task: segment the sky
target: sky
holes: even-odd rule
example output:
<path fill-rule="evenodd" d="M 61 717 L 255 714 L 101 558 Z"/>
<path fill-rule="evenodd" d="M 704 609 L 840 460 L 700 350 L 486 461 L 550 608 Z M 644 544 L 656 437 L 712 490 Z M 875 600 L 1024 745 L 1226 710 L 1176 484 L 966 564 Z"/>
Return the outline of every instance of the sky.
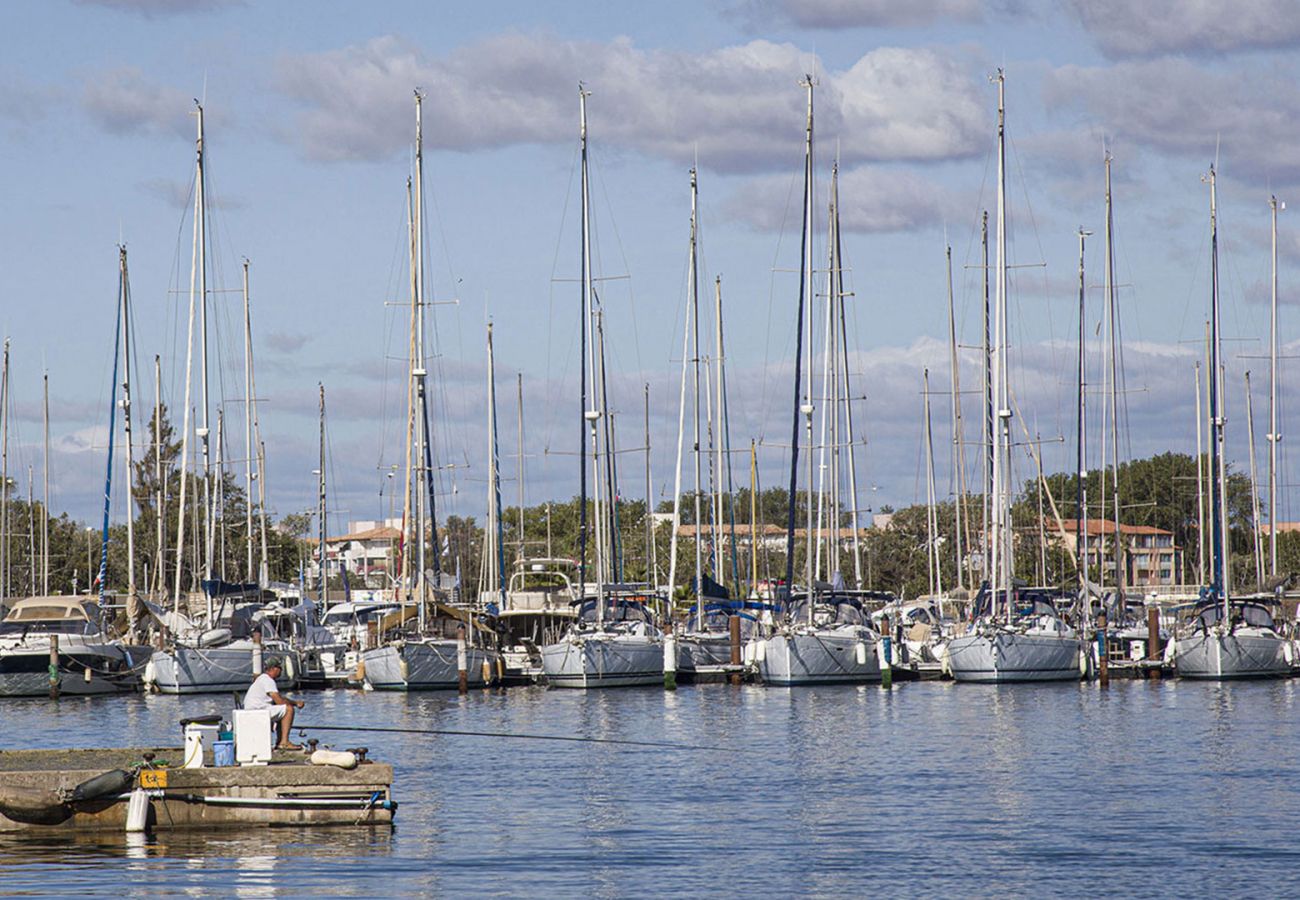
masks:
<path fill-rule="evenodd" d="M 137 457 L 160 356 L 163 400 L 179 411 L 184 395 L 196 98 L 205 106 L 212 232 L 212 407 L 225 410 L 227 461 L 243 469 L 241 261 L 249 259 L 259 415 L 267 447 L 268 508 L 278 516 L 315 507 L 318 383 L 326 388 L 331 533 L 387 513 L 395 496 L 386 473 L 401 460 L 405 396 L 406 182 L 412 163 L 415 89 L 424 91 L 431 361 L 443 511 L 482 517 L 487 495 L 486 323 L 493 322 L 505 500 L 518 497 L 516 379 L 522 379 L 526 502 L 577 494 L 579 253 L 577 163 L 579 81 L 589 89 L 593 240 L 625 497 L 643 496 L 643 391 L 649 385 L 653 499 L 672 496 L 690 216 L 689 169 L 699 169 L 700 274 L 709 294 L 721 278 L 732 447 L 758 442 L 762 486 L 781 484 L 788 460 L 805 118 L 804 74 L 815 77 L 816 259 L 823 280 L 830 167 L 837 159 L 862 509 L 923 501 L 922 373 L 930 369 L 939 496 L 952 493 L 946 247 L 951 245 L 966 441 L 977 441 L 981 317 L 980 212 L 995 208 L 996 69 L 1006 72 L 1011 349 L 1020 438 L 1033 434 L 1049 472 L 1073 467 L 1079 228 L 1087 229 L 1089 408 L 1102 408 L 1104 152 L 1113 155 L 1115 276 L 1123 342 L 1121 458 L 1196 449 L 1195 374 L 1210 298 L 1208 168 L 1217 161 L 1229 455 L 1236 469 L 1248 468 L 1243 371 L 1252 370 L 1257 458 L 1266 465 L 1271 197 L 1296 197 L 1300 137 L 1300 12 L 1289 0 L 1238 0 L 1228 17 L 1210 0 L 907 0 L 712 0 L 598 4 L 254 3 L 235 0 L 13 0 L 0 8 L 0 327 L 12 347 L 10 472 L 25 495 L 28 466 L 42 491 L 42 373 L 49 372 L 52 507 L 91 522 L 102 514 L 120 241 L 128 248 L 134 316 Z M 1296 379 L 1299 233 L 1286 210 L 1279 217 L 1280 433 L 1287 435 Z M 1100 463 L 1101 421 L 1090 422 L 1091 465 Z M 1280 482 L 1291 482 L 1285 438 Z M 1017 476 L 1033 476 L 1023 448 Z M 1294 518 L 1287 489 L 1279 516 Z"/>

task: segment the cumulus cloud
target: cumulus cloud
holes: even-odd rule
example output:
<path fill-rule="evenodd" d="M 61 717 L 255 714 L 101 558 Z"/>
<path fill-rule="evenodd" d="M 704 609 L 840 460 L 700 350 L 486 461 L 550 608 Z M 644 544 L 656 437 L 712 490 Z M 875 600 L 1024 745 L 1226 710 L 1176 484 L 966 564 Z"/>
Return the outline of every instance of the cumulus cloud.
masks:
<path fill-rule="evenodd" d="M 1107 55 L 1115 57 L 1145 56 L 1172 53 L 1209 54 L 1239 50 L 1289 47 L 1300 43 L 1300 22 L 1293 0 L 1236 0 L 1229 7 L 1216 0 L 1071 0 L 1074 12 Z"/>
<path fill-rule="evenodd" d="M 29 127 L 44 119 L 50 106 L 57 98 L 57 93 L 52 89 L 30 83 L 16 73 L 8 72 L 0 72 L 0 120 L 22 128 Z"/>
<path fill-rule="evenodd" d="M 1242 68 L 1229 72 L 1208 71 L 1181 57 L 1119 64 L 1108 67 L 1066 66 L 1049 73 L 1044 85 L 1046 103 L 1059 113 L 1072 110 L 1098 122 L 1107 133 L 1165 154 L 1199 159 L 1204 166 L 1212 161 L 1219 138 L 1226 171 L 1243 180 L 1256 183 L 1300 180 L 1300 158 L 1291 151 L 1300 141 L 1300 96 L 1294 81 L 1274 72 Z"/>
<path fill-rule="evenodd" d="M 102 7 L 111 10 L 139 15 L 146 18 L 180 15 L 197 12 L 202 13 L 218 11 L 222 9 L 245 6 L 244 0 L 73 0 L 77 5 Z"/>
<path fill-rule="evenodd" d="M 730 16 L 753 25 L 776 22 L 809 29 L 836 29 L 858 27 L 890 27 L 930 25 L 942 21 L 972 22 L 982 20 L 987 3 L 982 0 L 912 0 L 902 3 L 891 0 L 747 0 L 729 10 Z"/>
<path fill-rule="evenodd" d="M 93 75 L 84 84 L 81 106 L 95 124 L 109 133 L 119 135 L 142 134 L 194 137 L 195 132 L 194 120 L 190 114 L 194 107 L 193 99 L 181 91 L 151 83 L 138 68 L 128 66 Z"/>
<path fill-rule="evenodd" d="M 396 37 L 383 37 L 335 51 L 285 58 L 279 65 L 279 87 L 302 107 L 294 134 L 308 156 L 322 160 L 381 159 L 406 150 L 413 138 L 411 92 L 416 85 L 426 89 L 424 136 L 427 146 L 459 150 L 577 140 L 577 82 L 583 79 L 594 93 L 588 105 L 592 140 L 683 163 L 696 159 L 719 171 L 759 171 L 797 158 L 805 100 L 797 81 L 806 71 L 819 71 L 813 59 L 792 45 L 761 41 L 700 53 L 638 49 L 625 37 L 605 43 L 565 40 L 542 34 L 495 36 L 434 58 Z M 817 97 L 819 132 L 840 137 L 847 160 L 940 160 L 971 155 L 986 141 L 988 106 L 960 59 L 929 49 L 882 48 L 869 52 L 844 72 L 822 72 Z"/>
<path fill-rule="evenodd" d="M 268 348 L 279 353 L 293 354 L 302 348 L 310 339 L 309 334 L 294 332 L 273 331 L 267 334 L 264 342 Z"/>

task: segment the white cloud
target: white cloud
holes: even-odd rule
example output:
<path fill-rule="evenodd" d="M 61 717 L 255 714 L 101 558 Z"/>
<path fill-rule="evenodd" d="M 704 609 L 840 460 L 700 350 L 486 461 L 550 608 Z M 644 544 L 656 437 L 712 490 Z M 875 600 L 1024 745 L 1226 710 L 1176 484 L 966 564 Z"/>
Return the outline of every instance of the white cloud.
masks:
<path fill-rule="evenodd" d="M 77 5 L 88 6 L 96 6 L 120 12 L 132 13 L 147 18 L 181 15 L 197 12 L 212 12 L 227 8 L 240 7 L 245 5 L 244 0 L 73 0 Z"/>
<path fill-rule="evenodd" d="M 193 137 L 196 129 L 191 114 L 194 108 L 193 99 L 181 91 L 148 82 L 139 69 L 128 66 L 90 76 L 84 85 L 82 99 L 83 109 L 95 124 L 111 134 L 157 134 Z"/>
<path fill-rule="evenodd" d="M 732 16 L 756 25 L 760 23 L 781 22 L 808 29 L 835 29 L 859 27 L 891 27 L 928 25 L 947 20 L 966 22 L 978 21 L 983 18 L 985 3 L 981 0 L 910 0 L 904 3 L 893 0 L 748 0 L 730 11 Z"/>
<path fill-rule="evenodd" d="M 1194 158 L 1201 166 L 1209 166 L 1220 140 L 1224 171 L 1243 180 L 1257 182 L 1300 179 L 1300 158 L 1291 151 L 1300 141 L 1300 97 L 1294 81 L 1274 72 L 1241 68 L 1228 73 L 1208 70 L 1180 57 L 1119 64 L 1108 67 L 1065 66 L 1050 73 L 1044 84 L 1045 102 L 1059 114 L 1072 109 L 1100 124 L 1106 133 L 1165 154 Z"/>
<path fill-rule="evenodd" d="M 303 107 L 293 134 L 309 156 L 323 160 L 382 159 L 404 151 L 413 139 L 411 89 L 425 88 L 425 144 L 455 150 L 577 140 L 577 82 L 582 79 L 593 92 L 588 115 L 593 141 L 681 162 L 694 160 L 719 171 L 756 171 L 789 164 L 801 145 L 804 98 L 797 81 L 807 71 L 820 71 L 812 57 L 792 45 L 760 40 L 699 54 L 638 49 L 625 37 L 605 43 L 569 41 L 543 34 L 494 36 L 441 57 L 430 57 L 395 36 L 325 53 L 296 56 L 280 61 L 280 88 Z M 817 100 L 819 133 L 840 138 L 847 160 L 931 160 L 968 156 L 985 143 L 987 105 L 960 60 L 933 50 L 882 48 L 867 53 L 845 72 L 821 72 Z"/>
<path fill-rule="evenodd" d="M 1238 0 L 1226 5 L 1219 0 L 1072 0 L 1073 10 L 1107 55 L 1118 57 L 1179 53 L 1208 54 L 1250 49 L 1289 47 L 1300 43 L 1300 20 L 1294 0 Z"/>

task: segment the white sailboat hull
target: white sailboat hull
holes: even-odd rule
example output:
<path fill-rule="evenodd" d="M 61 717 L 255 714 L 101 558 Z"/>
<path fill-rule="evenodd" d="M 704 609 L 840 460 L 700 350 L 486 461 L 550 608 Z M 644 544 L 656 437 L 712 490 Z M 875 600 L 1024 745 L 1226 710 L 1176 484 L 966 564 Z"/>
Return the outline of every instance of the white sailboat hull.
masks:
<path fill-rule="evenodd" d="M 882 681 L 882 674 L 877 652 L 877 638 L 865 629 L 807 629 L 772 636 L 763 641 L 757 651 L 759 676 L 765 684 L 777 686 L 792 686 L 837 683 L 869 683 Z"/>
<path fill-rule="evenodd" d="M 703 632 L 688 632 L 677 639 L 677 673 L 689 678 L 699 671 L 715 670 L 731 664 L 731 646 L 729 633 Z"/>
<path fill-rule="evenodd" d="M 225 646 L 200 648 L 179 646 L 170 650 L 154 652 L 146 668 L 145 683 L 160 693 L 171 694 L 215 693 L 248 689 L 258 672 L 254 671 L 254 644 L 250 641 L 239 641 Z M 262 660 L 276 655 L 284 661 L 284 667 L 280 682 L 287 690 L 295 686 L 301 665 L 295 652 L 264 645 L 261 654 Z"/>
<path fill-rule="evenodd" d="M 596 688 L 663 684 L 664 677 L 663 642 L 658 636 L 623 633 L 596 632 L 568 636 L 559 642 L 542 647 L 543 666 L 548 684 L 558 688 Z"/>
<path fill-rule="evenodd" d="M 1082 676 L 1079 660 L 1080 644 L 1076 636 L 1069 634 L 1041 634 L 994 630 L 984 633 L 970 634 L 952 638 L 947 644 L 948 664 L 956 681 L 991 683 L 1079 680 Z"/>
<path fill-rule="evenodd" d="M 442 639 L 398 642 L 363 652 L 361 658 L 364 665 L 366 683 L 376 690 L 412 691 L 457 689 L 459 685 L 458 645 L 456 640 Z M 485 686 L 484 671 L 485 662 L 495 665 L 495 656 L 480 648 L 466 647 L 467 684 L 471 687 Z"/>
<path fill-rule="evenodd" d="M 1183 678 L 1216 680 L 1284 677 L 1290 675 L 1290 666 L 1286 659 L 1285 641 L 1272 630 L 1247 626 L 1231 632 L 1218 628 L 1198 631 L 1176 639 L 1174 657 L 1177 674 Z"/>

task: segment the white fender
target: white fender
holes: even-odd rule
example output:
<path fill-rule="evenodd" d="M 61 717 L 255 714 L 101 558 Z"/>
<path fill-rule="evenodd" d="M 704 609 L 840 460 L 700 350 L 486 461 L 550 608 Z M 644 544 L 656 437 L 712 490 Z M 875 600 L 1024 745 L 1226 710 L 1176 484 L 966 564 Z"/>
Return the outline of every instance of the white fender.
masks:
<path fill-rule="evenodd" d="M 868 657 L 867 646 L 864 641 L 858 641 L 855 645 L 855 660 L 858 665 L 866 665 Z"/>
<path fill-rule="evenodd" d="M 334 766 L 345 769 L 354 769 L 358 763 L 356 754 L 346 751 L 338 751 L 319 749 L 312 753 L 310 757 L 310 764 L 318 766 L 327 765 Z"/>
<path fill-rule="evenodd" d="M 1176 652 L 1177 642 L 1175 637 L 1171 636 L 1166 645 L 1163 660 L 1166 665 L 1170 665 L 1174 664 L 1176 657 Z"/>

